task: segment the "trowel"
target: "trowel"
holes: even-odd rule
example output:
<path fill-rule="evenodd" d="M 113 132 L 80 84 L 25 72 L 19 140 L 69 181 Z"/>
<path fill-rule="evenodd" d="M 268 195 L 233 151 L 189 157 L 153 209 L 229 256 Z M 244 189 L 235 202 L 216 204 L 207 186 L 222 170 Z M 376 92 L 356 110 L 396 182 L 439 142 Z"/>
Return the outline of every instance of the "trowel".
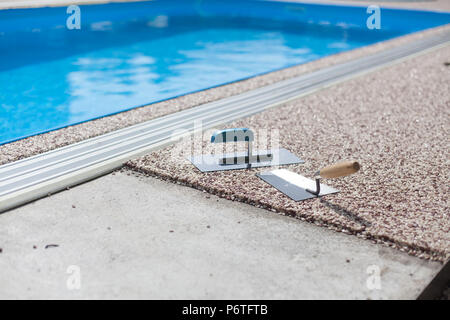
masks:
<path fill-rule="evenodd" d="M 260 150 L 254 151 L 252 147 L 254 139 L 254 135 L 253 131 L 247 128 L 234 128 L 217 131 L 211 137 L 211 143 L 247 142 L 247 151 L 224 154 L 214 155 L 209 154 L 190 157 L 189 159 L 200 171 L 204 172 L 241 169 L 249 169 L 259 167 L 284 165 L 300 163 L 305 163 L 295 155 L 285 149 L 281 148 L 274 150 Z"/>
<path fill-rule="evenodd" d="M 324 184 L 320 183 L 320 178 L 336 178 L 349 175 L 357 172 L 360 168 L 359 162 L 354 161 L 346 161 L 328 166 L 320 170 L 315 173 L 315 180 L 310 179 L 286 169 L 281 169 L 259 173 L 257 176 L 277 189 L 295 201 L 301 201 L 339 192 L 340 191 Z"/>

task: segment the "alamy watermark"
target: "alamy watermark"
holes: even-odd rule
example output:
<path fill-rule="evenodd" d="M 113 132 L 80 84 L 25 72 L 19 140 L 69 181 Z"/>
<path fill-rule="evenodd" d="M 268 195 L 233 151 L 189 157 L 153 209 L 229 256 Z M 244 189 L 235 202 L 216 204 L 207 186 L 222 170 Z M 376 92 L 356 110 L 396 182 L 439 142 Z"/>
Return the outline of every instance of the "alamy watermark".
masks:
<path fill-rule="evenodd" d="M 209 129 L 204 127 L 201 120 L 195 120 L 192 128 L 194 133 L 189 129 L 178 129 L 171 132 L 171 142 L 181 142 L 174 145 L 171 150 L 171 159 L 189 158 L 196 156 L 209 154 L 214 155 L 229 154 L 231 155 L 246 152 L 248 151 L 245 136 L 250 133 L 247 131 L 227 132 L 223 140 L 229 142 L 240 141 L 236 143 L 211 143 L 205 142 L 210 140 L 212 135 L 218 130 L 213 128 Z M 260 128 L 257 130 L 252 130 L 252 136 L 254 133 L 254 141 L 251 142 L 255 152 L 267 150 L 271 150 L 273 157 L 271 163 L 275 166 L 280 163 L 279 153 L 280 141 L 279 129 L 272 129 Z M 204 164 L 211 164 L 215 163 L 215 158 L 205 158 L 202 160 Z"/>
<path fill-rule="evenodd" d="M 66 24 L 67 29 L 72 30 L 77 30 L 81 29 L 81 8 L 77 5 L 70 5 L 65 12 L 71 16 L 67 17 Z M 375 5 L 371 5 L 367 8 L 366 13 L 371 15 L 366 19 L 366 24 L 367 28 L 371 30 L 376 29 L 381 29 L 381 10 L 379 6 Z M 167 26 L 167 16 L 158 16 L 153 20 L 148 22 L 148 25 L 160 28 Z"/>
<path fill-rule="evenodd" d="M 377 265 L 371 265 L 367 267 L 366 272 L 369 275 L 366 280 L 366 287 L 370 290 L 381 290 L 381 274 L 380 267 Z"/>
<path fill-rule="evenodd" d="M 371 14 L 367 19 L 366 24 L 367 28 L 371 30 L 376 29 L 380 29 L 381 27 L 381 11 L 379 6 L 375 5 L 371 5 L 367 8 L 366 13 Z"/>
<path fill-rule="evenodd" d="M 75 265 L 71 265 L 67 268 L 66 273 L 69 274 L 69 275 L 66 282 L 66 286 L 68 290 L 79 290 L 81 287 L 81 269 L 79 266 Z"/>
<path fill-rule="evenodd" d="M 75 5 L 71 5 L 67 8 L 66 13 L 71 15 L 66 19 L 66 25 L 67 29 L 72 30 L 77 29 L 77 30 L 81 29 L 81 11 L 79 6 Z"/>

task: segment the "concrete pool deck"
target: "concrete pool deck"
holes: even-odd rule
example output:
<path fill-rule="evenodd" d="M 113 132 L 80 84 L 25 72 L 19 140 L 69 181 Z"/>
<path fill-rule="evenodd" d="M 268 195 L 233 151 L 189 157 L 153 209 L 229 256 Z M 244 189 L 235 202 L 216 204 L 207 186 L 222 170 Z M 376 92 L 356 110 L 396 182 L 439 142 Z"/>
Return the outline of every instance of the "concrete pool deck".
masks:
<path fill-rule="evenodd" d="M 279 298 L 414 299 L 442 267 L 440 263 L 416 258 L 394 249 L 320 227 L 243 204 L 220 199 L 191 189 L 145 177 L 136 178 L 116 173 L 0 215 L 0 263 L 2 267 L 0 297 L 9 298 Z M 1 146 L 0 163 L 9 162 L 163 115 L 318 69 L 450 29 L 446 26 L 318 60 L 311 63 L 173 100 Z M 67 285 L 69 265 L 81 267 L 82 283 L 80 290 L 69 290 Z M 379 267 L 381 274 L 381 290 L 371 290 L 367 285 L 369 266 Z M 386 91 L 386 95 L 402 94 L 401 85 Z M 245 227 L 239 228 L 244 221 L 249 222 Z M 175 239 L 166 238 L 171 235 L 177 235 Z M 208 234 L 204 233 L 213 230 L 219 232 Z M 58 245 L 45 249 L 45 245 Z M 255 266 L 262 270 L 255 273 Z"/>
<path fill-rule="evenodd" d="M 125 170 L 104 177 L 0 215 L 0 299 L 415 299 L 441 268 L 441 263 L 422 260 L 390 248 L 279 215 L 241 203 L 228 201 L 190 188 L 138 175 L 134 176 Z M 78 289 L 72 281 L 78 274 L 80 280 Z"/>

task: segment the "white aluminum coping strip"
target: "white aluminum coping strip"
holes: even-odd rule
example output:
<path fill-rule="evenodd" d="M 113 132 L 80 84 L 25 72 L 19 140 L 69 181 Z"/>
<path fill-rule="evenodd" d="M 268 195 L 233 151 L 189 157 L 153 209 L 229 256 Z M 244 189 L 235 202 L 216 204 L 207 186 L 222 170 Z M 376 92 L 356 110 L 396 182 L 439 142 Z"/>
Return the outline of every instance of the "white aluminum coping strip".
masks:
<path fill-rule="evenodd" d="M 117 169 L 126 161 L 162 146 L 170 144 L 177 138 L 181 137 L 180 129 L 190 134 L 194 132 L 195 124 L 201 122 L 202 130 L 254 114 L 330 85 L 393 63 L 397 63 L 403 59 L 424 52 L 429 49 L 447 45 L 450 41 L 450 31 L 441 35 L 428 38 L 374 54 L 269 85 L 234 96 L 192 108 L 132 126 L 15 162 L 0 166 L 0 212 L 4 211 L 46 195 L 83 182 Z"/>

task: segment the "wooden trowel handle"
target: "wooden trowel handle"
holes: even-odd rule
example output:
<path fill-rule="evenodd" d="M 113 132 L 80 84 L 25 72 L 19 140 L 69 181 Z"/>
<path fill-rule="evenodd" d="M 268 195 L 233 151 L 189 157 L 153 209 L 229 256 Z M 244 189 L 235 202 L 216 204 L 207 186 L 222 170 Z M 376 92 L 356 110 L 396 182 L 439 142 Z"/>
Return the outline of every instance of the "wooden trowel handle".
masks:
<path fill-rule="evenodd" d="M 358 162 L 354 161 L 346 161 L 331 165 L 324 168 L 319 171 L 320 176 L 324 178 L 335 178 L 345 176 L 352 174 L 356 172 L 360 169 L 360 166 Z"/>

